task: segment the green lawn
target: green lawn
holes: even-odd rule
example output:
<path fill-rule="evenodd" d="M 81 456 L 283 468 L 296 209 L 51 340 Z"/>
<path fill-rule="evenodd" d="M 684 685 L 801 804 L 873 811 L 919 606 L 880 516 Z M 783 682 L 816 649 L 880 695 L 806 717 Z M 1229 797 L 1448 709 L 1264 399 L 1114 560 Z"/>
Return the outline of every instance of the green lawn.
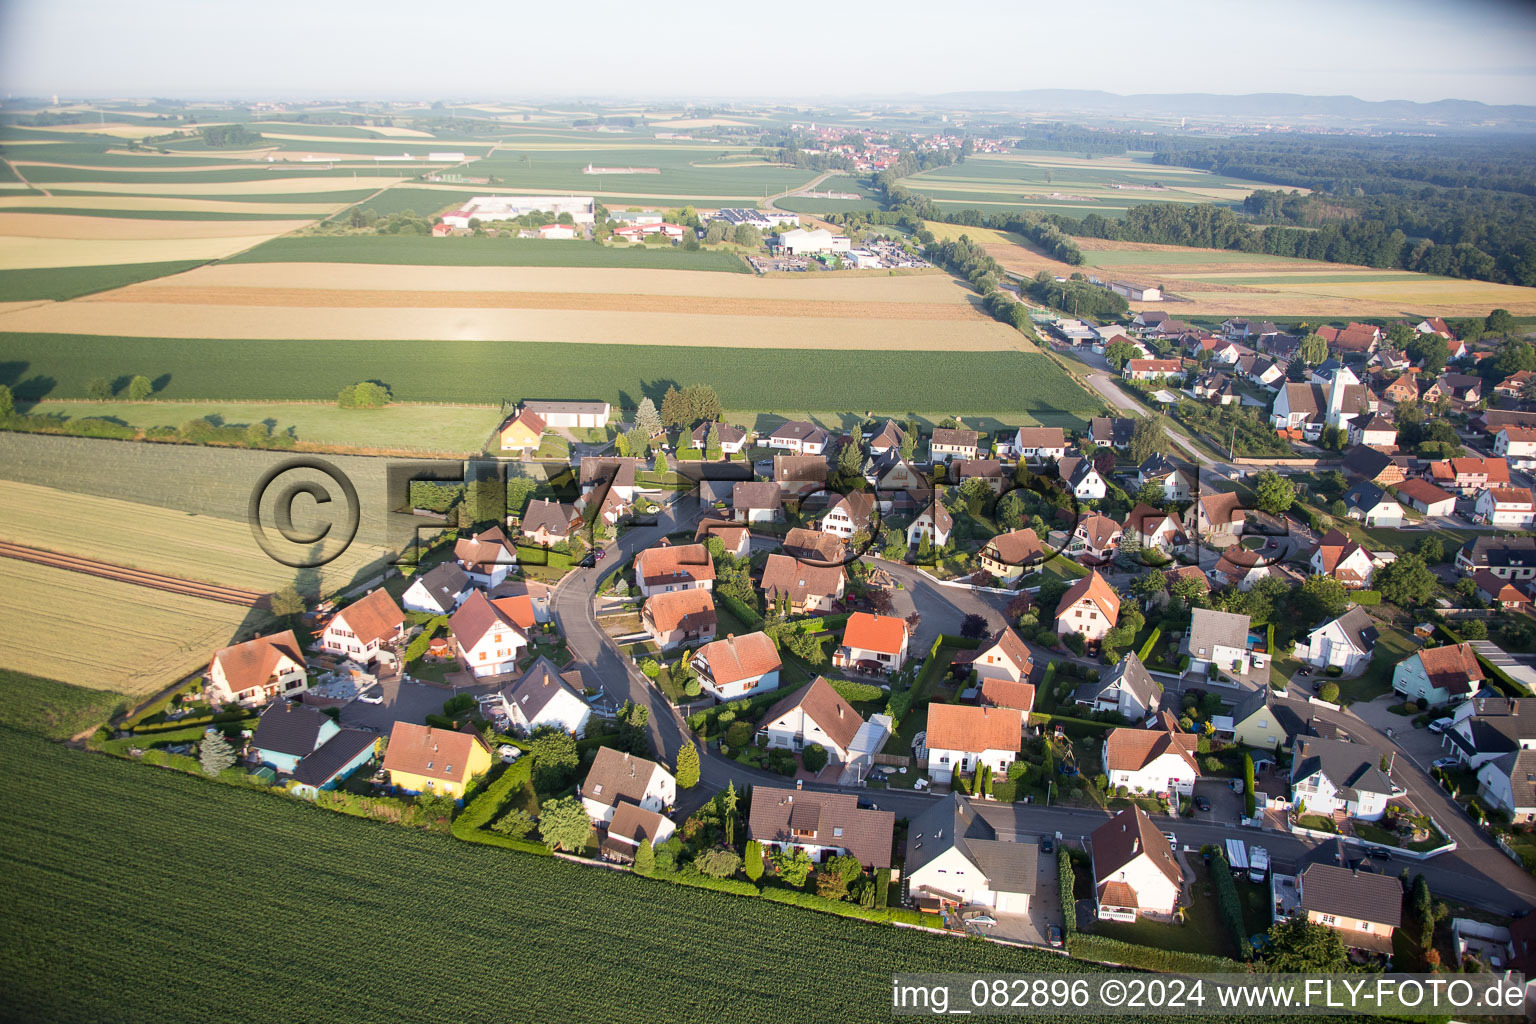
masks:
<path fill-rule="evenodd" d="M 141 428 L 178 426 L 196 418 L 209 418 L 220 424 L 237 425 L 265 422 L 278 434 L 291 429 L 299 441 L 348 447 L 372 447 L 469 455 L 482 449 L 503 417 L 499 406 L 476 407 L 422 404 L 397 404 L 378 409 L 342 409 L 331 403 L 143 402 L 42 402 L 28 409 L 28 413 L 72 418 L 107 418 Z M 559 458 L 569 452 L 566 444 Z"/>
<path fill-rule="evenodd" d="M 395 1020 L 406 1006 L 413 1021 L 612 1020 L 617 997 L 626 1015 L 657 1020 L 692 1019 L 701 1005 L 730 1005 L 733 1018 L 760 1022 L 888 1019 L 889 972 L 1076 971 L 1087 966 L 1046 954 L 854 921 L 761 900 L 679 886 L 455 840 L 450 835 L 337 814 L 272 795 L 67 748 L 1 728 L 0 869 L 7 881 L 6 937 L 0 948 L 8 1018 L 31 1021 L 199 1022 L 230 1019 L 232 1002 L 259 1008 L 262 1020 L 318 1021 Z M 296 962 L 324 962 L 323 972 L 281 970 L 263 956 L 232 955 L 229 916 L 212 908 L 237 908 L 259 942 Z M 278 886 L 253 879 L 250 866 L 290 861 L 294 850 L 329 850 L 328 866 L 293 872 Z M 682 920 L 694 943 L 735 957 L 736 968 L 700 975 L 697 963 L 675 957 Z M 825 963 L 806 949 L 837 950 L 839 958 L 880 968 L 843 972 L 834 1006 L 815 1003 L 826 994 Z M 545 964 L 589 961 L 581 985 L 547 973 Z M 448 963 L 455 968 L 435 973 L 426 996 L 421 965 Z M 395 936 L 381 947 L 358 936 Z M 497 956 L 465 956 L 466 951 L 496 949 Z M 622 921 L 623 942 L 613 943 L 616 921 Z M 199 866 L 195 886 L 185 876 L 192 864 Z"/>
<path fill-rule="evenodd" d="M 35 733 L 50 739 L 66 739 L 106 722 L 117 711 L 126 709 L 130 702 L 129 698 L 113 691 L 90 689 L 0 668 L 0 725 Z"/>
<path fill-rule="evenodd" d="M 96 266 L 0 270 L 0 302 L 35 300 L 65 300 L 186 271 L 201 265 L 206 261 L 174 261 Z"/>
<path fill-rule="evenodd" d="M 1193 857 L 1194 879 L 1192 883 L 1193 898 L 1183 924 L 1166 924 L 1143 919 L 1133 923 L 1095 921 L 1092 930 L 1096 934 L 1149 947 L 1235 958 L 1237 952 L 1235 939 L 1221 917 L 1208 869 L 1200 858 Z"/>
<path fill-rule="evenodd" d="M 318 262 L 445 266 L 505 266 L 608 267 L 691 270 L 747 273 L 751 269 L 732 252 L 704 250 L 690 253 L 679 248 L 611 247 L 594 242 L 480 237 L 437 238 L 396 235 L 313 235 L 273 239 L 226 261 L 231 263 Z"/>
<path fill-rule="evenodd" d="M 648 395 L 658 404 L 672 382 L 710 381 L 727 410 L 865 409 L 904 414 L 913 410 L 947 415 L 1014 410 L 1012 416 L 1065 427 L 1081 427 L 1102 407 L 1043 354 L 1008 351 L 943 353 L 943 373 L 935 373 L 935 352 L 882 352 L 878 372 L 872 374 L 868 353 L 860 350 L 754 349 L 481 341 L 351 341 L 159 339 L 81 335 L 0 333 L 0 362 L 9 363 L 18 399 L 83 398 L 93 377 L 167 376 L 158 398 L 333 401 L 339 389 L 367 378 L 382 381 L 401 402 L 491 402 L 551 397 L 605 400 L 629 409 Z"/>
<path fill-rule="evenodd" d="M 1327 818 L 1314 814 L 1301 814 L 1296 817 L 1297 825 L 1317 831 L 1333 833 L 1337 831 L 1331 818 Z"/>
<path fill-rule="evenodd" d="M 1365 673 L 1354 679 L 1330 679 L 1325 676 L 1315 677 L 1324 683 L 1333 682 L 1339 685 L 1341 704 L 1368 701 L 1391 692 L 1391 682 L 1396 665 L 1421 648 L 1408 633 L 1377 619 L 1376 624 L 1380 634 L 1377 646 Z"/>

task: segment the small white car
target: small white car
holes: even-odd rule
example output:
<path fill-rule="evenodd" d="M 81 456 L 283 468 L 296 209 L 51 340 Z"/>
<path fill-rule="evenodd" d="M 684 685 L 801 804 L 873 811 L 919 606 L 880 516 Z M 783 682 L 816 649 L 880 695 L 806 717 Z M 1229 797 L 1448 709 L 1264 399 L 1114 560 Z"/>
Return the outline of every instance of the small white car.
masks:
<path fill-rule="evenodd" d="M 509 744 L 503 744 L 498 749 L 498 755 L 504 763 L 510 764 L 515 762 L 520 755 L 519 750 Z"/>
<path fill-rule="evenodd" d="M 1448 716 L 1429 722 L 1428 729 L 1431 733 L 1440 734 L 1453 723 L 1453 719 Z"/>
<path fill-rule="evenodd" d="M 982 927 L 989 927 L 994 926 L 998 923 L 996 919 L 987 914 L 981 914 L 968 919 L 969 923 Z"/>
<path fill-rule="evenodd" d="M 361 692 L 357 698 L 361 702 L 373 705 L 380 705 L 384 703 L 384 698 L 381 691 L 375 689 Z"/>

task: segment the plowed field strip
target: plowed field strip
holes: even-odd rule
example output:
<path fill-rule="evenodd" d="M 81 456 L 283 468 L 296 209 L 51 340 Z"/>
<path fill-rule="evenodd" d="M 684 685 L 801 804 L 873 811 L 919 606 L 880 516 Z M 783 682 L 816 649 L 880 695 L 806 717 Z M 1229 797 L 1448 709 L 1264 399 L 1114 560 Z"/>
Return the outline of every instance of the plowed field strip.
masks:
<path fill-rule="evenodd" d="M 126 288 L 94 295 L 83 301 L 119 303 L 164 303 L 189 305 L 291 308 L 396 308 L 407 309 L 466 308 L 661 313 L 728 316 L 947 321 L 985 321 L 991 319 L 968 303 L 841 302 L 719 297 L 566 292 L 498 291 L 412 291 L 332 290 L 297 288 L 210 288 L 161 286 L 150 289 Z"/>
<path fill-rule="evenodd" d="M 239 588 L 202 583 L 163 574 L 134 569 L 86 558 L 0 541 L 0 556 L 86 574 L 154 589 L 245 607 L 258 607 L 268 604 L 269 595 Z"/>

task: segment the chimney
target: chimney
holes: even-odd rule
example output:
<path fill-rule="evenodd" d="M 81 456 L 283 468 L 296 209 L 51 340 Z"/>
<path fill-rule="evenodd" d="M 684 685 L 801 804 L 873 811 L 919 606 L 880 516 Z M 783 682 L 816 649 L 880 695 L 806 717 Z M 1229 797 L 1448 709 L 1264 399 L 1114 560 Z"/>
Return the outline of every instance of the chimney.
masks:
<path fill-rule="evenodd" d="M 1139 836 L 1133 839 L 1132 846 L 1132 853 L 1136 855 L 1139 851 Z"/>

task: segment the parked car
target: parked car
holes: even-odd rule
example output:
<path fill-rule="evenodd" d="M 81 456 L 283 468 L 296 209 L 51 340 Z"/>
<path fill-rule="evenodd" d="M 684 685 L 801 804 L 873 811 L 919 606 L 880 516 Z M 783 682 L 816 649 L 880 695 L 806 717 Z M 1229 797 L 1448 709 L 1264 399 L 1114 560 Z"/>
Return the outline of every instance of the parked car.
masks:
<path fill-rule="evenodd" d="M 601 548 L 596 548 L 593 553 L 596 560 L 600 561 L 606 557 L 606 551 Z"/>
<path fill-rule="evenodd" d="M 1432 763 L 1432 767 L 1443 769 L 1454 767 L 1459 763 L 1457 758 L 1448 756 L 1435 759 Z"/>
<path fill-rule="evenodd" d="M 1311 675 L 1313 671 L 1311 667 L 1302 667 L 1297 673 L 1297 677 L 1306 677 Z"/>
<path fill-rule="evenodd" d="M 857 802 L 857 807 L 861 809 L 870 810 L 879 810 L 878 804 L 868 799 L 860 798 Z"/>
<path fill-rule="evenodd" d="M 1203 796 L 1194 796 L 1194 805 L 1198 811 L 1207 812 L 1211 810 L 1211 805 L 1209 799 Z"/>
<path fill-rule="evenodd" d="M 372 705 L 380 705 L 385 701 L 382 692 L 376 689 L 370 689 L 359 693 L 357 699 L 364 703 Z"/>
<path fill-rule="evenodd" d="M 1171 831 L 1162 833 L 1165 838 L 1168 842 L 1170 846 L 1176 850 L 1178 846 L 1177 836 Z"/>
<path fill-rule="evenodd" d="M 985 914 L 980 914 L 976 916 L 968 919 L 970 923 L 982 927 L 990 927 L 997 925 L 997 920 L 989 915 Z"/>
<path fill-rule="evenodd" d="M 595 567 L 597 557 L 595 552 L 590 552 L 576 563 L 579 568 L 590 568 Z"/>
<path fill-rule="evenodd" d="M 1059 767 L 1060 774 L 1070 777 L 1078 774 L 1078 768 L 1073 764 L 1064 762 Z"/>
<path fill-rule="evenodd" d="M 1053 853 L 1054 845 L 1053 837 L 1049 836 L 1043 836 L 1040 845 L 1040 852 L 1047 854 Z"/>
<path fill-rule="evenodd" d="M 1437 734 L 1441 734 L 1452 724 L 1453 719 L 1449 717 L 1443 717 L 1429 723 L 1428 728 L 1431 733 Z"/>
<path fill-rule="evenodd" d="M 1048 930 L 1048 941 L 1050 946 L 1058 948 L 1063 947 L 1063 935 L 1061 926 L 1051 925 Z"/>
<path fill-rule="evenodd" d="M 516 761 L 519 755 L 519 751 L 514 747 L 509 744 L 503 744 L 498 749 L 498 755 L 504 763 L 510 764 Z"/>
<path fill-rule="evenodd" d="M 1370 857 L 1383 860 L 1392 858 L 1392 853 L 1390 849 L 1380 846 L 1366 846 L 1365 851 L 1366 855 Z"/>

